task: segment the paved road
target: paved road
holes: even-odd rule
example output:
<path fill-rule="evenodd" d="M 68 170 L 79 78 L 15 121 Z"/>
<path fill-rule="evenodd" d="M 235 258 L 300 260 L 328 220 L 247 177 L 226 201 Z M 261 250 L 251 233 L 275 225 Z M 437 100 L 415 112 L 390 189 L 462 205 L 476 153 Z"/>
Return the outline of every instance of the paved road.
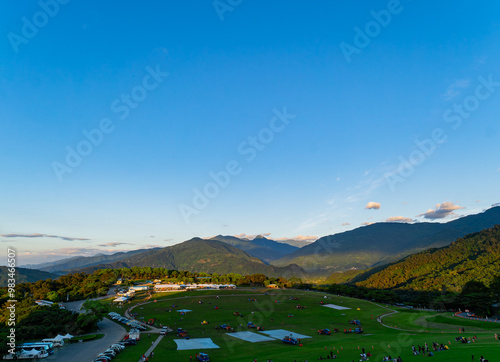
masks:
<path fill-rule="evenodd" d="M 80 362 L 90 362 L 100 353 L 105 350 L 111 345 L 123 339 L 123 338 L 126 333 L 126 329 L 122 326 L 106 318 L 104 318 L 98 325 L 99 331 L 95 333 L 103 333 L 104 337 L 98 340 L 74 344 L 67 343 L 63 348 L 57 349 L 55 353 L 47 358 L 46 360 Z M 64 303 L 65 309 L 78 312 L 85 312 L 81 308 L 85 300 L 70 302 Z M 108 292 L 108 296 L 92 299 L 95 300 L 104 299 L 114 294 L 113 288 Z"/>
<path fill-rule="evenodd" d="M 456 313 L 455 316 L 460 317 L 466 319 L 472 320 L 485 321 L 495 323 L 500 323 L 500 321 L 499 319 L 495 319 L 489 318 L 489 319 L 477 317 L 470 317 L 464 312 L 460 313 Z"/>
<path fill-rule="evenodd" d="M 104 337 L 98 340 L 72 344 L 67 344 L 62 348 L 58 350 L 52 355 L 46 358 L 46 360 L 81 362 L 90 362 L 100 353 L 105 350 L 111 345 L 121 340 L 126 333 L 125 328 L 113 322 L 106 318 L 104 318 L 98 325 L 100 330 L 96 333 L 105 333 Z"/>

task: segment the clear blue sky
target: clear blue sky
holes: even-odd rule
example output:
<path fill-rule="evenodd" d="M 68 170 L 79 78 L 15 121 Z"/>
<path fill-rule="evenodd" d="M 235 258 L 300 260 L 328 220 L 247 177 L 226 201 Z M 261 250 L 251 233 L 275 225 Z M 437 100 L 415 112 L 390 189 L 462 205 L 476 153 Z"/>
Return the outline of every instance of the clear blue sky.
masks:
<path fill-rule="evenodd" d="M 273 238 L 305 236 L 318 237 L 397 217 L 404 221 L 447 221 L 459 216 L 482 211 L 499 202 L 500 166 L 500 4 L 494 0 L 477 3 L 461 1 L 375 1 L 343 2 L 321 1 L 235 1 L 213 1 L 85 2 L 75 0 L 64 4 L 48 1 L 45 10 L 36 2 L 5 1 L 0 4 L 0 157 L 0 217 L 1 265 L 8 245 L 18 249 L 19 264 L 157 245 L 167 246 L 198 236 L 270 233 Z M 219 173 L 230 166 L 231 172 L 215 190 L 209 173 Z M 94 133 L 94 146 L 87 139 L 83 131 Z M 205 195 L 193 204 L 196 189 Z M 286 123 L 274 117 L 287 112 Z"/>

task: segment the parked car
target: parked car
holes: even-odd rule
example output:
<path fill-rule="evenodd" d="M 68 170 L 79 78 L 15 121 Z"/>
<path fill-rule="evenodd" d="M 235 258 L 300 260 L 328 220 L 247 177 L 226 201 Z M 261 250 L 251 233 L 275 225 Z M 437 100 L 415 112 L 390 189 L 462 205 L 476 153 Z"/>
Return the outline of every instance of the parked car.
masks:
<path fill-rule="evenodd" d="M 201 362 L 207 362 L 209 361 L 209 357 L 208 354 L 201 352 L 197 354 L 197 360 Z"/>
<path fill-rule="evenodd" d="M 100 357 L 105 357 L 109 359 L 110 360 L 114 358 L 114 356 L 110 354 L 106 353 L 101 353 L 97 356 Z"/>
<path fill-rule="evenodd" d="M 97 357 L 97 359 L 101 360 L 101 362 L 110 362 L 112 358 L 109 356 L 101 354 L 100 353 Z"/>
<path fill-rule="evenodd" d="M 123 343 L 125 344 L 123 345 L 136 345 L 137 343 L 138 342 L 134 339 L 128 339 L 122 342 Z"/>

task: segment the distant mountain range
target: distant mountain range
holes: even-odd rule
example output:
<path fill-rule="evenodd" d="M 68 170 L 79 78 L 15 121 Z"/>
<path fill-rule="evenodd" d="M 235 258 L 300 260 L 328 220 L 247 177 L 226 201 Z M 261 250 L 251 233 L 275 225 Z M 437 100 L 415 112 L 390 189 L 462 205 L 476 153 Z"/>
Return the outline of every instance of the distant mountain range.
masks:
<path fill-rule="evenodd" d="M 289 242 L 293 244 L 296 240 L 291 239 L 284 242 L 278 242 L 259 235 L 253 239 L 239 238 L 232 236 L 227 236 L 219 235 L 208 239 L 219 241 L 233 246 L 245 252 L 254 257 L 258 258 L 266 264 L 267 264 L 292 252 L 300 248 L 290 245 Z M 88 257 L 78 256 L 47 263 L 23 265 L 23 267 L 60 274 L 64 274 L 70 271 L 78 269 L 91 268 L 97 265 L 104 264 L 108 265 L 121 260 L 150 251 L 163 249 L 161 248 L 154 248 L 152 249 L 142 249 L 126 252 L 120 252 L 108 255 L 100 254 Z M 297 242 L 304 243 L 302 240 Z"/>
<path fill-rule="evenodd" d="M 58 275 L 38 270 L 35 270 L 24 268 L 17 267 L 16 270 L 16 274 L 15 279 L 17 284 L 28 282 L 35 282 L 41 280 L 49 279 L 54 279 L 58 277 Z M 9 276 L 8 274 L 8 270 L 7 266 L 0 266 L 0 287 L 6 287 L 8 283 Z"/>
<path fill-rule="evenodd" d="M 295 276 L 303 278 L 307 276 L 303 269 L 295 265 L 288 265 L 284 267 L 278 267 L 266 264 L 261 260 L 233 246 L 221 241 L 208 239 L 194 238 L 182 243 L 156 250 L 151 250 L 110 263 L 96 265 L 78 270 L 72 270 L 72 272 L 79 271 L 93 272 L 91 271 L 104 268 L 141 267 L 161 267 L 169 269 L 184 270 L 200 272 L 224 274 L 231 273 L 238 273 L 242 275 L 260 273 L 270 276 L 281 276 L 290 277 Z"/>
<path fill-rule="evenodd" d="M 125 252 L 120 252 L 108 255 L 104 254 L 100 254 L 88 257 L 82 256 L 77 256 L 56 261 L 39 264 L 35 264 L 23 265 L 24 268 L 35 269 L 42 271 L 54 273 L 62 275 L 73 269 L 82 268 L 93 266 L 98 264 L 109 263 L 116 261 L 138 254 L 148 251 L 161 249 L 159 248 L 155 248 L 153 249 L 141 249 Z"/>
<path fill-rule="evenodd" d="M 258 258 L 267 263 L 285 256 L 299 249 L 298 247 L 268 239 L 260 235 L 251 240 L 239 238 L 231 236 L 225 236 L 219 235 L 209 239 L 220 241 L 233 246 L 253 256 Z"/>
<path fill-rule="evenodd" d="M 371 270 L 354 277 L 351 281 L 360 286 L 381 289 L 408 289 L 420 291 L 439 291 L 444 289 L 452 291 L 459 292 L 466 282 L 473 280 L 482 282 L 488 286 L 493 279 L 500 274 L 500 224 L 495 227 L 471 234 L 459 239 L 447 246 L 440 248 L 433 248 L 407 257 L 380 270 Z"/>
<path fill-rule="evenodd" d="M 319 275 L 328 275 L 336 271 L 343 271 L 351 269 L 364 269 L 379 265 L 383 265 L 402 258 L 413 253 L 436 247 L 442 247 L 467 234 L 480 231 L 500 223 L 500 207 L 495 207 L 479 214 L 466 216 L 446 223 L 377 223 L 334 235 L 324 237 L 279 259 L 272 261 L 271 265 L 284 266 L 292 263 L 302 267 L 308 273 Z"/>
<path fill-rule="evenodd" d="M 106 255 L 102 254 L 90 257 L 75 257 L 38 265 L 30 265 L 29 268 L 60 274 L 77 271 L 92 271 L 99 268 L 112 268 L 141 266 L 162 267 L 173 269 L 205 272 L 250 274 L 261 273 L 271 276 L 306 276 L 321 277 L 337 272 L 352 270 L 351 276 L 359 274 L 359 270 L 377 267 L 381 270 L 383 266 L 412 254 L 432 248 L 442 247 L 465 235 L 486 229 L 500 223 L 500 207 L 494 207 L 479 214 L 466 216 L 446 223 L 377 223 L 334 235 L 323 237 L 301 248 L 285 243 L 258 236 L 252 240 L 230 236 L 219 235 L 208 239 L 195 238 L 176 245 L 161 248 L 137 250 Z M 346 280 L 346 275 L 335 274 L 334 280 Z"/>

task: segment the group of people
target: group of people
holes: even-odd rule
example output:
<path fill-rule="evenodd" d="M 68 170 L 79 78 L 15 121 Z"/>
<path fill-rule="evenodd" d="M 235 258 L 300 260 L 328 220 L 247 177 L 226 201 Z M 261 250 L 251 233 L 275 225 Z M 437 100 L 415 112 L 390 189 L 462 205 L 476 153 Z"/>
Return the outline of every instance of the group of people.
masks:
<path fill-rule="evenodd" d="M 475 334 L 473 337 L 469 337 L 467 338 L 463 336 L 456 337 L 455 340 L 455 341 L 463 343 L 468 343 L 475 342 L 477 340 L 477 336 Z"/>
<path fill-rule="evenodd" d="M 336 359 L 337 357 L 337 355 L 332 352 L 334 351 L 330 351 L 330 353 L 325 357 L 321 356 L 317 359 L 319 360 L 332 359 Z"/>
<path fill-rule="evenodd" d="M 418 345 L 418 348 L 413 345 L 412 346 L 412 351 L 413 355 L 417 355 L 424 354 L 430 357 L 434 356 L 433 352 L 429 350 L 429 346 L 426 342 L 424 346 L 422 346 Z M 447 350 L 450 348 L 448 346 L 442 343 L 440 344 L 436 342 L 433 342 L 432 346 L 432 350 L 435 351 L 442 351 Z"/>
<path fill-rule="evenodd" d="M 402 362 L 402 359 L 399 355 L 397 358 L 393 359 L 392 358 L 390 355 L 383 357 L 383 361 L 389 361 L 398 362 Z"/>

